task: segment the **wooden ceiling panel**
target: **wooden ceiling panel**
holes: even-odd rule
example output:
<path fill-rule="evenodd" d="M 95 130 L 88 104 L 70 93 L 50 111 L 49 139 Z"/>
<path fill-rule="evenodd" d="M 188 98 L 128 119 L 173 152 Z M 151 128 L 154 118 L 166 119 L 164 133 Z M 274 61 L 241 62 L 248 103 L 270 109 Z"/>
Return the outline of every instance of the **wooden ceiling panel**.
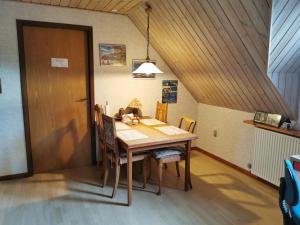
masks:
<path fill-rule="evenodd" d="M 271 24 L 270 37 L 269 62 L 268 75 L 283 97 L 285 101 L 294 112 L 299 114 L 298 119 L 300 115 L 300 73 L 300 1 L 296 0 L 273 0 Z"/>
<path fill-rule="evenodd" d="M 269 36 L 270 6 L 267 0 L 151 0 L 150 3 L 153 9 L 151 16 L 151 44 L 161 55 L 173 71 L 199 102 L 251 112 L 258 110 L 270 111 L 292 116 L 293 114 L 284 101 L 282 97 L 267 75 Z M 146 15 L 144 11 L 144 6 L 140 6 L 130 13 L 129 17 L 142 33 L 146 35 Z"/>
<path fill-rule="evenodd" d="M 271 37 L 278 49 L 271 50 L 271 59 L 274 59 L 275 63 L 268 60 L 269 50 L 269 28 L 271 13 L 271 0 L 148 0 L 153 9 L 151 16 L 151 44 L 162 57 L 198 102 L 250 112 L 258 110 L 269 111 L 296 117 L 285 101 L 286 97 L 271 82 L 278 83 L 275 78 L 268 78 L 268 62 L 272 68 L 279 66 L 277 55 L 285 53 L 284 49 L 278 47 L 283 46 L 279 41 L 284 37 L 277 35 Z M 55 5 L 99 11 L 127 14 L 132 21 L 142 33 L 146 36 L 146 14 L 144 10 L 144 0 L 17 0 L 34 3 Z M 300 36 L 300 32 L 296 29 L 300 23 L 294 8 L 300 7 L 296 4 L 296 0 L 282 0 L 280 7 L 279 0 L 274 0 L 273 11 L 273 17 L 281 19 L 271 24 L 273 28 L 278 30 L 282 29 L 282 21 L 290 20 L 295 22 L 296 27 L 292 40 L 296 40 Z M 290 49 L 286 55 L 294 56 L 292 60 L 287 61 L 284 57 L 279 61 L 282 65 L 285 61 L 290 71 L 298 71 L 300 67 L 298 58 L 300 54 L 299 48 Z M 291 18 L 282 12 L 282 3 L 289 12 Z"/>
<path fill-rule="evenodd" d="M 58 6 L 74 8 L 78 8 L 82 9 L 98 11 L 109 12 L 121 14 L 127 14 L 132 10 L 136 8 L 137 6 L 142 4 L 143 0 L 14 0 L 17 1 L 31 3 Z"/>
<path fill-rule="evenodd" d="M 299 51 L 300 45 L 300 1 L 294 0 L 280 0 L 282 1 L 275 0 L 274 3 L 272 17 L 271 36 L 269 60 L 269 73 L 277 73 L 281 72 L 290 73 L 300 72 L 300 70 L 297 71 L 297 65 L 295 69 L 294 64 L 300 61 L 300 55 Z"/>

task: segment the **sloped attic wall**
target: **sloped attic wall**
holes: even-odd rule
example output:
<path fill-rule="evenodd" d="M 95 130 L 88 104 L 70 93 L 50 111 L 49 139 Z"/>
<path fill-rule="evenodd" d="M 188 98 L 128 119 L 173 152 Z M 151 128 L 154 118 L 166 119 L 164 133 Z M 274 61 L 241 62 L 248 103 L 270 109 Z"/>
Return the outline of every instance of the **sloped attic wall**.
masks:
<path fill-rule="evenodd" d="M 266 0 L 151 0 L 150 3 L 153 9 L 151 16 L 151 43 L 156 49 L 198 102 L 250 112 L 261 110 L 279 113 L 295 117 L 294 113 L 289 109 L 281 95 L 267 75 L 267 69 L 269 38 L 270 3 Z M 143 34 L 146 35 L 146 16 L 143 5 L 128 14 L 130 18 Z"/>
<path fill-rule="evenodd" d="M 272 6 L 271 28 L 270 37 L 269 60 L 269 69 L 268 74 L 273 83 L 278 89 L 293 112 L 300 117 L 299 103 L 300 87 L 300 1 L 296 0 L 274 0 Z"/>

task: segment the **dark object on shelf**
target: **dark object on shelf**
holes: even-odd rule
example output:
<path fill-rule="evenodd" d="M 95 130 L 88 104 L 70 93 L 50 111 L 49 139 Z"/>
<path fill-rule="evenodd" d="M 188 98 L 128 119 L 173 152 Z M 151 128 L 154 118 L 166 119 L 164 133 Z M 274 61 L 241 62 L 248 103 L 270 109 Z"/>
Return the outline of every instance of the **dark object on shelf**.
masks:
<path fill-rule="evenodd" d="M 288 130 L 291 130 L 293 127 L 292 121 L 290 119 L 286 117 L 285 116 L 282 120 L 280 127 L 280 128 Z"/>

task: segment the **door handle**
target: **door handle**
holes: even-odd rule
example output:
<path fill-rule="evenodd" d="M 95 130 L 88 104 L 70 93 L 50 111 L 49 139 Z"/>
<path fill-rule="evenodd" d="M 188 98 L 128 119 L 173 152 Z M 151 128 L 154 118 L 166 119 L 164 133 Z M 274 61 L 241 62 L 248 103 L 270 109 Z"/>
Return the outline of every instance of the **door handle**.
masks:
<path fill-rule="evenodd" d="M 87 98 L 83 98 L 76 100 L 76 102 L 82 102 L 87 101 Z"/>

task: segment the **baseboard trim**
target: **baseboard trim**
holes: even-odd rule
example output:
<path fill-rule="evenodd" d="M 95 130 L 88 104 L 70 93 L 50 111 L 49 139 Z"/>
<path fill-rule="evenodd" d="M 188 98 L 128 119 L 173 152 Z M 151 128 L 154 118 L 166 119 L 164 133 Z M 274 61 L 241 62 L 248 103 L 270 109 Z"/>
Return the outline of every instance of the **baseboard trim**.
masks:
<path fill-rule="evenodd" d="M 232 163 L 217 156 L 209 152 L 198 147 L 192 147 L 192 150 L 195 150 L 200 152 L 220 162 L 221 162 L 230 167 L 237 170 L 242 173 L 259 181 L 277 190 L 278 190 L 279 187 L 261 178 L 256 176 L 249 171 L 242 168 Z"/>
<path fill-rule="evenodd" d="M 17 174 L 2 176 L 0 176 L 0 181 L 10 180 L 15 179 L 25 178 L 30 176 L 29 173 L 19 173 L 21 174 Z"/>

